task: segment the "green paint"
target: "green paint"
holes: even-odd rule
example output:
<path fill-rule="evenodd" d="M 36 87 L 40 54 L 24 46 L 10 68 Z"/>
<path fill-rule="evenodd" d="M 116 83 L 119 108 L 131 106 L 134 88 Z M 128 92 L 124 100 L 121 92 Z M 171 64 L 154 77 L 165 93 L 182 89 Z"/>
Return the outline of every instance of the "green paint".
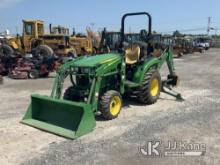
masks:
<path fill-rule="evenodd" d="M 143 81 L 144 75 L 153 67 L 159 70 L 166 61 L 170 74 L 171 80 L 172 82 L 172 76 L 175 77 L 174 67 L 173 63 L 172 52 L 170 48 L 167 48 L 160 57 L 148 57 L 145 61 L 136 63 L 131 78 L 125 76 L 131 76 L 126 73 L 125 57 L 125 53 L 113 53 L 84 57 L 79 57 L 72 61 L 66 63 L 59 68 L 54 82 L 52 91 L 50 96 L 32 95 L 31 98 L 31 103 L 22 121 L 22 123 L 62 136 L 73 139 L 89 133 L 94 129 L 96 124 L 95 119 L 95 114 L 98 110 L 98 101 L 100 95 L 109 90 L 113 90 L 118 91 L 122 96 L 126 90 L 132 91 L 133 89 L 141 86 Z M 62 99 L 63 87 L 64 81 L 68 76 L 72 77 L 74 74 L 79 82 L 75 83 L 72 78 L 71 80 L 74 91 L 77 95 L 79 101 L 67 101 Z M 177 95 L 167 92 L 169 94 L 180 100 L 182 95 Z M 168 85 L 168 81 L 164 83 Z M 81 79 L 84 80 L 80 82 Z M 161 92 L 166 92 L 165 90 Z"/>
<path fill-rule="evenodd" d="M 95 67 L 103 64 L 107 65 L 107 64 L 112 62 L 113 61 L 122 59 L 120 58 L 122 57 L 118 54 L 115 54 L 111 53 L 109 54 L 97 55 L 95 56 L 83 57 L 78 60 L 77 59 L 74 63 L 74 66 L 79 67 Z"/>
<path fill-rule="evenodd" d="M 50 97 L 38 95 L 32 95 L 31 99 L 31 103 L 26 114 L 23 119 L 22 123 L 38 128 L 45 131 L 51 132 L 58 135 L 73 139 L 88 133 L 94 129 L 96 125 L 94 115 L 90 106 L 86 104 L 56 99 Z"/>

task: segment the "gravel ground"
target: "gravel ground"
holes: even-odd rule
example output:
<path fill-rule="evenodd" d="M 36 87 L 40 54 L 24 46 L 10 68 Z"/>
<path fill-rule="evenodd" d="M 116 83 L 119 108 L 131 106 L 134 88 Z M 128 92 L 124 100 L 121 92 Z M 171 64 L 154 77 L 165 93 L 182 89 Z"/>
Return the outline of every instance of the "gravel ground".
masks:
<path fill-rule="evenodd" d="M 165 165 L 176 164 L 200 164 L 205 165 L 220 164 L 220 77 L 220 68 L 219 64 L 220 58 L 220 49 L 212 49 L 204 54 L 196 54 L 184 56 L 183 58 L 175 60 L 176 70 L 181 79 L 180 85 L 176 90 L 182 94 L 185 100 L 184 102 L 177 102 L 171 97 L 163 94 L 156 104 L 148 106 L 142 106 L 131 100 L 125 100 L 125 105 L 120 115 L 117 119 L 110 121 L 97 120 L 97 127 L 93 132 L 76 140 L 68 140 L 64 138 L 35 129 L 19 123 L 26 110 L 30 100 L 29 95 L 32 93 L 49 94 L 52 86 L 53 78 L 45 79 L 40 79 L 35 81 L 29 80 L 24 80 L 18 81 L 5 78 L 4 85 L 0 85 L 0 89 L 1 93 L 0 98 L 1 102 L 0 113 L 0 164 L 30 164 L 34 165 L 47 164 L 56 165 L 65 164 L 126 164 L 153 164 L 157 165 L 161 164 Z M 165 143 L 168 141 L 185 141 L 189 143 L 200 143 L 206 145 L 206 152 L 204 156 L 198 157 L 160 157 L 150 158 L 140 154 L 139 148 L 147 145 L 147 142 L 154 139 L 158 139 Z M 168 69 L 162 68 L 162 76 L 166 75 Z"/>

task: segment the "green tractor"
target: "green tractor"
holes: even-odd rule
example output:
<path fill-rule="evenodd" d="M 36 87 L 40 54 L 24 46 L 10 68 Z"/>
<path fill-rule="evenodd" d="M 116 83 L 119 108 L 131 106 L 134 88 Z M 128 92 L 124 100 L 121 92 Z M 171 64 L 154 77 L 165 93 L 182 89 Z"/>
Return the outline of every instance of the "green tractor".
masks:
<path fill-rule="evenodd" d="M 123 15 L 121 23 L 121 47 L 117 53 L 111 53 L 86 57 L 79 57 L 61 66 L 57 73 L 52 91 L 51 96 L 43 96 L 35 94 L 31 95 L 31 103 L 22 121 L 22 123 L 62 136 L 72 139 L 74 139 L 90 132 L 95 128 L 96 122 L 95 117 L 98 112 L 107 120 L 116 119 L 122 109 L 123 103 L 122 96 L 131 96 L 136 98 L 136 100 L 143 104 L 154 104 L 158 99 L 161 91 L 176 97 L 177 100 L 183 100 L 180 94 L 172 91 L 171 87 L 177 85 L 178 77 L 174 72 L 173 59 L 171 49 L 168 47 L 163 51 L 159 57 L 155 57 L 152 53 L 149 53 L 145 56 L 141 57 L 142 51 L 137 43 L 129 44 L 125 41 L 124 25 L 125 19 L 129 16 L 144 15 L 148 16 L 149 21 L 148 32 L 146 38 L 151 39 L 151 15 L 145 12 L 138 13 L 130 13 Z M 161 67 L 166 61 L 170 73 L 166 80 L 162 81 L 159 71 Z M 64 93 L 62 92 L 64 81 L 69 76 L 72 84 Z M 146 49 L 153 51 L 152 47 Z"/>

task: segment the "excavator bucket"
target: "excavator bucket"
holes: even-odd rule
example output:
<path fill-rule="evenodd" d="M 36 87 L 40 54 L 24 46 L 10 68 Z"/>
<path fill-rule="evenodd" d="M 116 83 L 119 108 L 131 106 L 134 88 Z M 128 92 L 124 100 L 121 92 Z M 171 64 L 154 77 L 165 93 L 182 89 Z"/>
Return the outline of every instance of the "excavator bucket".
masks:
<path fill-rule="evenodd" d="M 24 117 L 21 122 L 22 123 L 35 127 L 39 129 L 53 133 L 67 138 L 74 139 L 78 137 L 86 134 L 92 131 L 95 127 L 96 123 L 94 114 L 90 105 L 84 103 L 80 103 L 63 100 L 57 99 L 52 98 L 47 96 L 43 96 L 35 94 L 31 96 L 31 103 Z"/>

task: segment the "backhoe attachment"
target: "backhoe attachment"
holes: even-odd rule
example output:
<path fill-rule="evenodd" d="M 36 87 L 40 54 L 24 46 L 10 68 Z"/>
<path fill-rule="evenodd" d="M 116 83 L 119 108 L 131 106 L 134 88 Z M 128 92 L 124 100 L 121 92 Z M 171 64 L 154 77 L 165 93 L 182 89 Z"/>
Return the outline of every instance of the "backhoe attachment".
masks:
<path fill-rule="evenodd" d="M 172 87 L 177 86 L 179 82 L 179 80 L 178 76 L 171 76 L 169 74 L 167 80 L 162 81 L 162 87 L 161 92 L 165 93 L 176 98 L 177 101 L 184 101 L 184 99 L 183 99 L 181 94 L 179 93 L 178 93 L 172 89 Z"/>

